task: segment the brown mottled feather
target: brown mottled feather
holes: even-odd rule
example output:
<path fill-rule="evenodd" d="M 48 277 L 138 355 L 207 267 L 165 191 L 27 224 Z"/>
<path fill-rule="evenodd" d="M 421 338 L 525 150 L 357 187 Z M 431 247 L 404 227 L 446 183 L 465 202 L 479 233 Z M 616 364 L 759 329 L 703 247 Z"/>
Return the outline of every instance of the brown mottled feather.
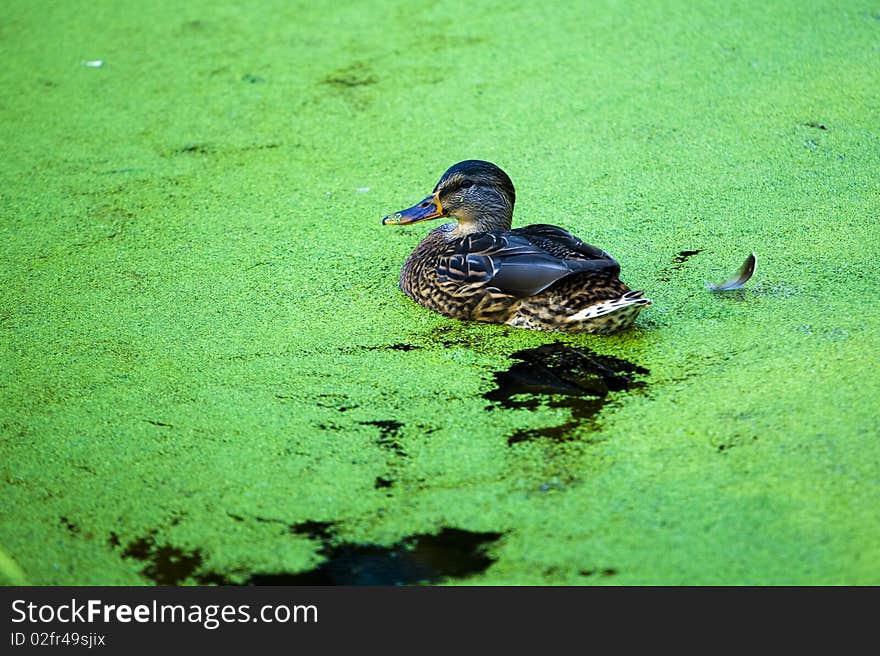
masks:
<path fill-rule="evenodd" d="M 441 259 L 455 252 L 463 239 L 451 237 L 456 224 L 449 223 L 429 233 L 408 258 L 401 272 L 400 287 L 413 300 L 443 315 L 455 318 L 513 325 L 532 329 L 571 332 L 608 332 L 626 327 L 632 323 L 642 305 L 633 306 L 633 311 L 619 324 L 600 318 L 590 323 L 566 323 L 564 319 L 598 302 L 623 296 L 631 289 L 617 277 L 618 266 L 606 271 L 573 273 L 559 280 L 538 294 L 524 298 L 502 292 L 488 284 L 463 285 L 438 279 L 438 269 Z M 539 236 L 528 226 L 512 231 L 528 238 L 535 245 L 560 258 L 572 260 L 610 258 L 604 251 L 579 241 L 582 248 L 575 250 L 572 245 L 542 232 Z"/>

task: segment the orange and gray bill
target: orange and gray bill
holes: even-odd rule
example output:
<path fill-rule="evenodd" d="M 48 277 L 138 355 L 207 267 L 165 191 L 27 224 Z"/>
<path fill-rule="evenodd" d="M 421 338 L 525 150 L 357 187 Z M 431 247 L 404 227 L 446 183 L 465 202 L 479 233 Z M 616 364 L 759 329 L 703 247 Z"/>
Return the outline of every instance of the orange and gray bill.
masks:
<path fill-rule="evenodd" d="M 420 202 L 411 207 L 387 216 L 383 218 L 382 223 L 384 225 L 392 224 L 399 225 L 409 224 L 427 220 L 436 219 L 445 216 L 437 193 L 433 193 Z"/>

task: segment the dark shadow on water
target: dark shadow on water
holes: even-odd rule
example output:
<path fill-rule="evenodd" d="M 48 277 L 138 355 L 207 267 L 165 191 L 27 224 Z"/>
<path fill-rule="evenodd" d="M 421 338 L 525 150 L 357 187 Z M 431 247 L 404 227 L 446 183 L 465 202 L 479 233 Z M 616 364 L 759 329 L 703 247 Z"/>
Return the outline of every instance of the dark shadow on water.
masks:
<path fill-rule="evenodd" d="M 389 547 L 347 543 L 334 544 L 325 542 L 319 552 L 326 559 L 314 569 L 296 573 L 256 573 L 246 581 L 246 585 L 401 585 L 437 582 L 447 578 L 462 579 L 485 571 L 495 560 L 484 552 L 486 547 L 500 538 L 502 533 L 480 533 L 451 528 L 445 528 L 435 535 L 413 535 Z"/>
<path fill-rule="evenodd" d="M 242 585 L 402 585 L 439 582 L 445 579 L 462 579 L 485 571 L 496 560 L 486 553 L 486 549 L 501 537 L 501 532 L 475 532 L 454 528 L 443 528 L 438 534 L 419 534 L 410 536 L 390 546 L 337 542 L 334 536 L 334 523 L 308 521 L 288 526 L 290 534 L 306 536 L 321 543 L 318 552 L 323 561 L 311 570 L 299 572 L 260 572 L 249 574 Z M 236 585 L 227 575 L 205 570 L 203 552 L 199 549 L 189 551 L 167 544 L 158 544 L 153 533 L 128 543 L 121 554 L 123 558 L 146 562 L 141 574 L 157 585 L 179 585 L 190 579 L 202 585 Z M 258 521 L 278 523 L 276 519 L 254 518 Z M 119 542 L 115 533 L 111 538 L 111 546 Z M 245 521 L 242 517 L 230 515 L 237 521 Z"/>
<path fill-rule="evenodd" d="M 697 249 L 693 250 L 684 250 L 679 253 L 673 260 L 673 264 L 682 264 L 686 262 L 689 258 L 702 252 L 705 249 Z"/>
<path fill-rule="evenodd" d="M 374 483 L 374 488 L 377 489 L 389 488 L 393 486 L 394 482 L 393 479 L 380 476 L 377 476 Z"/>
<path fill-rule="evenodd" d="M 226 582 L 225 578 L 209 572 L 202 575 L 195 575 L 202 567 L 203 555 L 200 549 L 187 552 L 180 548 L 168 544 L 158 545 L 153 534 L 130 542 L 121 554 L 123 558 L 145 561 L 146 565 L 140 574 L 158 585 L 174 585 L 181 584 L 192 576 L 200 583 L 205 585 L 212 584 L 222 585 Z M 111 537 L 112 544 L 115 533 Z M 115 541 L 118 543 L 118 535 Z"/>
<path fill-rule="evenodd" d="M 608 401 L 609 393 L 643 387 L 645 383 L 635 378 L 636 374 L 647 375 L 649 370 L 622 359 L 597 354 L 585 347 L 572 347 L 558 342 L 516 352 L 509 357 L 520 361 L 507 370 L 494 373 L 497 388 L 483 395 L 485 399 L 498 403 L 501 407 L 534 409 L 544 404 L 554 407 L 564 407 L 571 410 L 571 421 L 548 428 L 515 431 L 508 438 L 508 445 L 537 438 L 568 439 L 576 428 L 585 425 L 595 427 L 591 420 Z"/>
<path fill-rule="evenodd" d="M 658 280 L 662 282 L 669 282 L 674 275 L 681 270 L 684 265 L 690 258 L 703 252 L 704 249 L 694 249 L 692 250 L 682 250 L 672 259 L 672 263 L 663 274 L 658 277 Z"/>
<path fill-rule="evenodd" d="M 401 430 L 404 426 L 403 423 L 393 420 L 375 420 L 371 421 L 363 421 L 358 423 L 367 426 L 373 426 L 379 429 L 379 436 L 376 442 L 377 445 L 392 452 L 398 456 L 405 457 L 406 453 L 398 439 Z"/>

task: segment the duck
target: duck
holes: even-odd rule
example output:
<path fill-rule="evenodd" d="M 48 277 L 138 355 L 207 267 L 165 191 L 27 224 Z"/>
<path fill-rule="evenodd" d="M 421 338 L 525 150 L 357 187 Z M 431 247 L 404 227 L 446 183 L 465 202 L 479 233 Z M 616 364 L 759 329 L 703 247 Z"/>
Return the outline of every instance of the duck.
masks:
<path fill-rule="evenodd" d="M 511 228 L 516 194 L 511 178 L 497 165 L 484 160 L 465 160 L 446 169 L 429 196 L 412 206 L 383 218 L 382 225 L 406 225 L 447 217 L 454 219 L 429 232 L 405 261 L 399 277 L 400 290 L 416 302 L 433 311 L 455 319 L 497 323 L 532 330 L 607 334 L 631 327 L 642 309 L 652 304 L 642 291 L 632 291 L 619 277 L 620 265 L 611 255 L 555 225 L 537 224 Z"/>

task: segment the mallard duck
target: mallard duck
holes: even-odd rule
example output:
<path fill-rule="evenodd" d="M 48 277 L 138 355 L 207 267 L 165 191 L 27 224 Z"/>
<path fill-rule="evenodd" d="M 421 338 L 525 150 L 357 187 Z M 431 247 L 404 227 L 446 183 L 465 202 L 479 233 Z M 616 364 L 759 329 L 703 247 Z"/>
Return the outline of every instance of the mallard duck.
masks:
<path fill-rule="evenodd" d="M 507 174 L 493 163 L 469 159 L 451 166 L 442 176 L 431 194 L 414 206 L 383 218 L 383 225 L 403 225 L 445 217 L 456 219 L 429 232 L 405 262 L 400 277 L 400 288 L 415 301 L 445 316 L 547 331 L 610 333 L 630 326 L 643 308 L 652 303 L 639 291 L 632 291 L 618 277 L 620 264 L 606 252 L 584 242 L 559 226 L 540 224 L 511 229 L 516 190 Z"/>

